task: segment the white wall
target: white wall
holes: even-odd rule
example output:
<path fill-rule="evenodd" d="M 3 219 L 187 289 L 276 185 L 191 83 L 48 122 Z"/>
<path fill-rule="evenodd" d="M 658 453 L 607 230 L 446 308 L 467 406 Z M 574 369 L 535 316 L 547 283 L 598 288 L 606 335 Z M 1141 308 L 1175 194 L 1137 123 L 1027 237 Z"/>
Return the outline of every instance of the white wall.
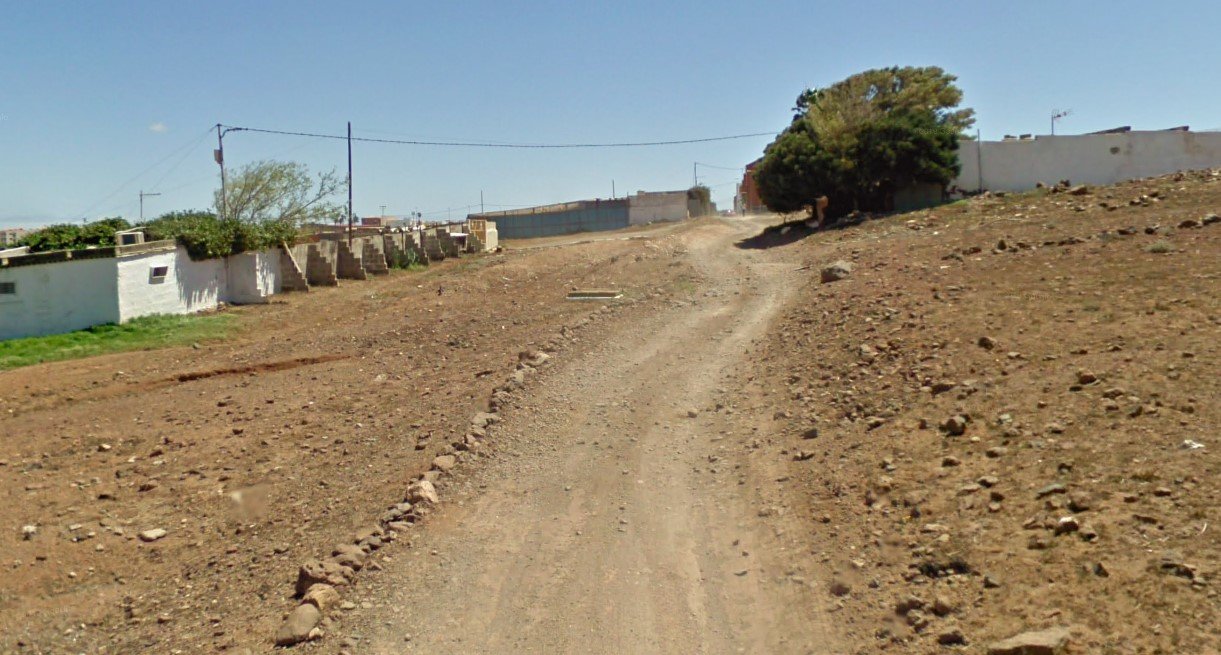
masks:
<path fill-rule="evenodd" d="M 1033 189 L 1039 181 L 1050 185 L 1066 179 L 1075 184 L 1101 185 L 1186 170 L 1221 167 L 1221 133 L 1201 133 L 1182 131 L 1135 131 L 1126 133 L 1064 136 L 1041 136 L 1034 139 L 979 143 L 970 139 L 960 142 L 959 156 L 963 171 L 953 184 L 961 189 L 1019 191 Z M 980 171 L 982 162 L 982 185 Z"/>
<path fill-rule="evenodd" d="M 0 339 L 5 339 L 61 333 L 82 329 L 98 324 L 119 322 L 120 318 L 116 292 L 116 260 L 112 258 L 100 258 L 0 268 L 0 282 L 16 282 L 16 295 L 0 295 Z"/>
<path fill-rule="evenodd" d="M 269 302 L 269 296 L 281 292 L 280 260 L 281 252 L 278 248 L 266 251 L 242 253 L 225 258 L 227 289 L 222 300 L 235 304 L 252 304 Z"/>
<path fill-rule="evenodd" d="M 223 259 L 212 259 L 196 262 L 191 260 L 183 247 L 177 245 L 176 249 L 125 256 L 117 259 L 117 290 L 120 322 L 154 314 L 185 314 L 216 308 L 226 288 L 225 264 Z M 150 276 L 151 269 L 158 266 L 168 266 L 167 276 L 162 280 L 153 280 Z"/>
<path fill-rule="evenodd" d="M 629 197 L 629 207 L 628 212 L 630 225 L 636 225 L 662 221 L 672 221 L 685 220 L 689 217 L 687 205 L 687 191 L 665 192 L 641 192 Z"/>

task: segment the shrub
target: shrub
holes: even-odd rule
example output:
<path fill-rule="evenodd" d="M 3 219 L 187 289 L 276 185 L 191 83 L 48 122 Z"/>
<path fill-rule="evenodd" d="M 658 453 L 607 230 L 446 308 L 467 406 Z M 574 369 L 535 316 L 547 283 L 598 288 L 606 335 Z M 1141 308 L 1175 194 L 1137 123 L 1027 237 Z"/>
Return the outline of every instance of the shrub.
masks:
<path fill-rule="evenodd" d="M 191 258 L 196 260 L 221 257 L 252 250 L 262 250 L 293 241 L 296 235 L 296 228 L 287 222 L 273 221 L 258 223 L 239 222 L 235 220 L 223 221 L 212 212 L 193 210 L 171 212 L 143 225 L 150 240 L 175 239 L 184 246 Z"/>
<path fill-rule="evenodd" d="M 58 224 L 47 226 L 27 235 L 20 241 L 20 245 L 28 246 L 32 252 L 44 252 L 62 250 L 78 250 L 93 247 L 111 246 L 115 244 L 115 232 L 130 229 L 130 224 L 122 218 L 108 218 L 82 225 L 70 224 Z"/>
<path fill-rule="evenodd" d="M 1171 243 L 1165 240 L 1161 240 L 1149 245 L 1146 249 L 1146 251 L 1152 254 L 1165 254 L 1173 252 L 1173 247 Z"/>

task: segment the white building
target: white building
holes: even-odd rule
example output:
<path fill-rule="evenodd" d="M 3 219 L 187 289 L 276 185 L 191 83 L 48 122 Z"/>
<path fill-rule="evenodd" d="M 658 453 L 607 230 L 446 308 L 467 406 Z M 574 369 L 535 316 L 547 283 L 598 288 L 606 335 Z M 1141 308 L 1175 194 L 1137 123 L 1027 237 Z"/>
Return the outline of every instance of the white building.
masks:
<path fill-rule="evenodd" d="M 107 323 L 118 323 L 153 314 L 185 314 L 216 308 L 220 302 L 243 304 L 267 302 L 269 296 L 280 291 L 280 253 L 278 249 L 197 261 L 191 260 L 185 249 L 170 240 L 87 250 L 29 254 L 0 258 L 0 340 L 67 332 Z"/>
<path fill-rule="evenodd" d="M 961 190 L 1023 191 L 1033 189 L 1041 182 L 1049 185 L 1068 179 L 1074 184 L 1106 185 L 1132 179 L 1162 175 L 1178 171 L 1221 167 L 1221 132 L 1191 132 L 1185 128 L 1159 131 L 1135 131 L 1121 129 L 1093 134 L 1023 138 L 1008 138 L 1002 141 L 961 140 L 958 154 L 962 167 L 961 175 L 951 184 Z"/>
<path fill-rule="evenodd" d="M 14 245 L 30 231 L 22 228 L 10 228 L 8 229 L 0 229 L 0 250 L 5 247 Z"/>

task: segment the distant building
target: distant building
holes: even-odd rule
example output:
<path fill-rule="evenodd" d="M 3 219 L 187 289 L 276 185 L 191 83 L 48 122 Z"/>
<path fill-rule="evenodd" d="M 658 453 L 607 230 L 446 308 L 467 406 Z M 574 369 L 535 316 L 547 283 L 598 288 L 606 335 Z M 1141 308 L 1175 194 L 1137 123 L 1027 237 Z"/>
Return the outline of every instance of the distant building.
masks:
<path fill-rule="evenodd" d="M 1066 179 L 1075 184 L 1105 185 L 1138 178 L 1155 176 L 1182 171 L 1221 167 L 1221 132 L 1193 132 L 1184 126 L 1163 130 L 1139 131 L 1126 126 L 1095 133 L 1078 135 L 1007 135 L 1002 141 L 981 141 L 966 139 L 960 141 L 958 156 L 962 167 L 959 176 L 951 184 L 951 191 L 969 193 L 986 190 L 999 191 L 1024 191 L 1036 188 L 1039 183 L 1052 184 Z"/>
<path fill-rule="evenodd" d="M 648 192 L 640 191 L 634 195 L 622 198 L 585 200 L 519 209 L 474 214 L 468 215 L 468 221 L 482 219 L 494 221 L 500 238 L 513 239 L 542 237 L 584 232 L 613 230 L 655 222 L 687 220 L 690 216 L 687 191 Z"/>
<path fill-rule="evenodd" d="M 759 194 L 757 185 L 754 179 L 753 170 L 761 163 L 762 157 L 746 165 L 744 175 L 735 198 L 735 213 L 742 214 L 764 213 L 768 211 Z"/>
<path fill-rule="evenodd" d="M 21 228 L 0 229 L 0 247 L 13 246 L 25 236 L 29 234 L 29 230 Z"/>

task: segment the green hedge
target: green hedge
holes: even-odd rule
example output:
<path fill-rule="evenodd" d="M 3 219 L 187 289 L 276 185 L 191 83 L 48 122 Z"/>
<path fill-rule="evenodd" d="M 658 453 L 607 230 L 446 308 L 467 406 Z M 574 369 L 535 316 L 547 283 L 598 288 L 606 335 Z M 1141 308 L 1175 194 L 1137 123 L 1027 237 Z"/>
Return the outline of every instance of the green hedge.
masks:
<path fill-rule="evenodd" d="M 175 239 L 185 247 L 193 260 L 222 257 L 247 251 L 263 250 L 293 241 L 297 233 L 296 227 L 286 222 L 252 223 L 220 220 L 214 213 L 202 211 L 180 211 L 166 214 L 143 225 L 149 238 L 153 240 Z"/>
<path fill-rule="evenodd" d="M 115 232 L 131 228 L 127 221 L 121 218 L 109 218 L 81 225 L 73 224 L 55 224 L 40 229 L 27 235 L 18 244 L 28 246 L 31 252 L 45 252 L 63 250 L 77 250 L 93 247 L 113 246 L 115 242 Z"/>

